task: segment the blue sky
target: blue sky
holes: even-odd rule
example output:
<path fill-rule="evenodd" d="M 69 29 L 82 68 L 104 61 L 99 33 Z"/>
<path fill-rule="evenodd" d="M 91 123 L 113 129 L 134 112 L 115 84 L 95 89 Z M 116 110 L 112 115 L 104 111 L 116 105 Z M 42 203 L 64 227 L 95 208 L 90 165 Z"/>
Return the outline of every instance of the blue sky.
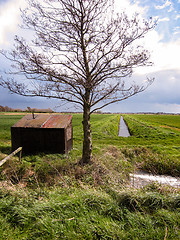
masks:
<path fill-rule="evenodd" d="M 151 67 L 136 69 L 132 77 L 132 80 L 144 80 L 148 77 L 154 77 L 155 79 L 154 83 L 144 92 L 117 104 L 111 105 L 105 108 L 104 111 L 119 112 L 165 112 L 180 113 L 180 0 L 116 0 L 115 1 L 117 11 L 123 10 L 129 13 L 138 12 L 145 18 L 153 17 L 153 18 L 158 19 L 157 27 L 147 35 L 142 44 L 151 52 L 152 60 L 155 64 Z M 20 16 L 19 7 L 23 8 L 27 5 L 25 0 L 0 0 L 0 49 L 10 49 L 13 45 L 13 39 L 15 34 L 21 35 L 25 34 L 17 27 L 20 22 Z M 56 108 L 62 104 L 56 100 L 50 100 L 38 98 L 28 98 L 10 94 L 7 90 L 0 87 L 0 105 L 7 105 L 14 108 L 26 108 L 27 106 L 39 108 L 45 108 L 50 107 L 55 110 L 63 111 L 70 110 L 79 110 L 74 108 L 68 109 L 67 106 Z M 0 66 L 0 71 L 9 66 L 5 59 L 0 56 L 1 65 Z"/>
<path fill-rule="evenodd" d="M 175 1 L 165 0 L 167 1 L 161 0 L 152 1 L 148 0 L 143 0 L 145 1 L 140 1 L 139 4 L 143 7 L 147 7 L 147 15 L 156 17 L 159 19 L 158 24 L 155 30 L 159 32 L 158 33 L 163 35 L 163 41 L 175 40 L 179 38 L 180 36 L 180 1 L 176 0 Z"/>

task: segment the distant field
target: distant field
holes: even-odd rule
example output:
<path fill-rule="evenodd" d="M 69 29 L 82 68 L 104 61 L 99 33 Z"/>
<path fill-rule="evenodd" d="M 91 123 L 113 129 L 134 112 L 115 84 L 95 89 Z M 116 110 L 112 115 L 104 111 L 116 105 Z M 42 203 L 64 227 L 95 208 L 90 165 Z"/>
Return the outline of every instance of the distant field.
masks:
<path fill-rule="evenodd" d="M 164 126 L 176 128 L 180 129 L 180 115 L 148 115 L 144 114 L 142 115 L 138 114 L 136 115 L 132 115 L 131 117 L 135 116 L 135 119 L 142 121 L 148 122 L 153 125 L 161 126 L 165 125 Z"/>
<path fill-rule="evenodd" d="M 157 139 L 161 135 L 165 139 L 169 138 L 172 133 L 177 134 L 180 130 L 180 115 L 150 115 L 146 114 L 142 115 L 138 114 L 131 114 L 123 116 L 126 120 L 132 133 L 132 135 L 136 135 L 137 137 L 138 131 L 138 127 L 139 129 L 139 136 L 144 137 L 146 131 L 146 137 L 149 138 L 153 137 Z"/>
<path fill-rule="evenodd" d="M 4 114 L 0 114 L 0 142 L 3 143 L 3 140 L 10 140 L 11 138 L 10 130 L 11 126 L 15 124 L 17 121 L 23 117 L 23 115 L 17 115 L 16 113 L 14 114 L 6 115 Z"/>

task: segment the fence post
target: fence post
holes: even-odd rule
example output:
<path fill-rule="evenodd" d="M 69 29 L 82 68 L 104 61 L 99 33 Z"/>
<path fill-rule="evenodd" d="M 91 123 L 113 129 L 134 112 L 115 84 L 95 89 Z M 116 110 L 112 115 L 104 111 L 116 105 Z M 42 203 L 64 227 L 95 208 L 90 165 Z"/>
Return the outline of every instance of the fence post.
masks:
<path fill-rule="evenodd" d="M 22 152 L 22 147 L 19 153 L 19 160 L 21 163 Z"/>
<path fill-rule="evenodd" d="M 9 155 L 2 160 L 0 162 L 0 166 L 2 166 L 6 161 L 19 152 L 23 151 L 22 150 L 22 147 L 20 147 L 17 149 Z M 20 155 L 19 159 L 21 159 L 21 152 Z"/>

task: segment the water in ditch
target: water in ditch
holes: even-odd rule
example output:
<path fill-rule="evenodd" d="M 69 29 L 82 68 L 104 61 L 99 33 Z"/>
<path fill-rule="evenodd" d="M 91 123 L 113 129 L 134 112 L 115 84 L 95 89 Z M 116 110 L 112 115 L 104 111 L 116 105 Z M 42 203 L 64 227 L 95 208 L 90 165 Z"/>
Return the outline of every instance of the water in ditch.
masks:
<path fill-rule="evenodd" d="M 137 172 L 133 174 L 130 174 L 131 181 L 130 185 L 133 187 L 139 188 L 144 186 L 153 182 L 156 182 L 163 185 L 165 184 L 176 188 L 180 188 L 180 179 L 179 177 L 175 177 L 163 175 L 155 175 L 143 172 Z"/>
<path fill-rule="evenodd" d="M 119 124 L 119 129 L 118 136 L 121 137 L 129 137 L 130 135 L 128 128 L 123 118 L 123 116 L 121 116 Z"/>

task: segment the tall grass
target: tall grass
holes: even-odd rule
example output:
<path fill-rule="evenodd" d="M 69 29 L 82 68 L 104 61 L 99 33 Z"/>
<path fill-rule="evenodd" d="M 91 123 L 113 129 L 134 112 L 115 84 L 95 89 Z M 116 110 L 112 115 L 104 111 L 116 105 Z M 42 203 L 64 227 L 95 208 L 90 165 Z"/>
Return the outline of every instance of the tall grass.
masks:
<path fill-rule="evenodd" d="M 180 214 L 179 210 L 180 204 L 180 198 L 174 195 L 168 196 L 159 193 L 138 191 L 140 192 L 127 191 L 116 194 L 113 197 L 109 194 L 89 188 L 83 189 L 72 188 L 70 189 L 56 189 L 43 193 L 30 193 L 23 195 L 21 192 L 21 198 L 17 196 L 17 193 L 12 196 L 1 192 L 0 213 L 1 229 L 0 231 L 1 239 L 164 239 L 166 233 L 165 229 L 167 229 L 167 239 L 179 239 L 180 229 Z M 9 229 L 8 234 L 6 229 Z"/>
<path fill-rule="evenodd" d="M 167 239 L 179 239 L 180 233 L 180 214 L 179 210 L 180 204 L 180 198 L 174 195 L 168 196 L 159 193 L 138 191 L 140 192 L 127 191 L 112 195 L 89 188 L 83 189 L 72 188 L 70 189 L 54 189 L 45 193 L 29 193 L 21 193 L 21 199 L 17 194 L 12 195 L 1 193 L 0 214 L 1 229 L 0 231 L 1 239 L 159 239 L 164 239 L 167 230 Z"/>

